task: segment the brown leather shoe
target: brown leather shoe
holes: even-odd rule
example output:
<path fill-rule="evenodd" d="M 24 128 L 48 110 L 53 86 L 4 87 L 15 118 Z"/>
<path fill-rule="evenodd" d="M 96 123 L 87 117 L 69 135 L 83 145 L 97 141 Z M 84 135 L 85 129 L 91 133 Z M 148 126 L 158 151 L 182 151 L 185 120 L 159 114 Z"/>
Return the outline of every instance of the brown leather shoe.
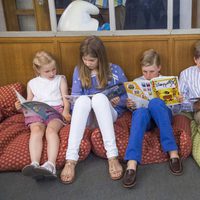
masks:
<path fill-rule="evenodd" d="M 130 188 L 135 186 L 136 182 L 136 171 L 133 169 L 127 169 L 125 172 L 123 179 L 123 186 L 127 188 Z"/>
<path fill-rule="evenodd" d="M 181 175 L 183 172 L 183 168 L 182 163 L 180 158 L 170 158 L 169 161 L 169 167 L 172 173 L 172 174 L 177 175 Z"/>

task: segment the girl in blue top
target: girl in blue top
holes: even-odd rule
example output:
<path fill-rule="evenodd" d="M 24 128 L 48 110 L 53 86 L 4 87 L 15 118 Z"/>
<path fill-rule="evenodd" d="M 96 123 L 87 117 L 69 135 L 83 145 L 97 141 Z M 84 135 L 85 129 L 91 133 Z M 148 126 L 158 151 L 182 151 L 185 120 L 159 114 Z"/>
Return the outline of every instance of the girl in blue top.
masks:
<path fill-rule="evenodd" d="M 108 63 L 106 52 L 103 42 L 97 36 L 89 36 L 80 44 L 80 64 L 74 69 L 72 89 L 72 95 L 81 95 L 75 102 L 71 121 L 71 125 L 66 156 L 66 163 L 64 168 L 61 173 L 61 181 L 65 184 L 73 182 L 75 175 L 75 167 L 79 157 L 79 149 L 80 145 L 88 119 L 92 112 L 95 116 L 99 127 L 101 131 L 104 145 L 108 159 L 109 168 L 109 172 L 112 179 L 116 180 L 122 178 L 123 169 L 117 158 L 118 154 L 118 150 L 116 144 L 113 122 L 115 122 L 118 116 L 126 110 L 125 99 L 126 101 L 126 94 L 119 97 L 116 97 L 109 101 L 109 100 L 101 91 L 108 87 L 127 80 L 121 68 L 117 65 Z M 87 95 L 94 95 L 91 97 Z"/>

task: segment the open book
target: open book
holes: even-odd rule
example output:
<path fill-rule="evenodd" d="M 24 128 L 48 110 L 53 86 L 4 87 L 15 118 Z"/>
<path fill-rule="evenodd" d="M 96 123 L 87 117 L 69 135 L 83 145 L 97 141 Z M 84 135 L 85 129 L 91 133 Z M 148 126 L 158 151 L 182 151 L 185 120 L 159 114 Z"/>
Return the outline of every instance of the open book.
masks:
<path fill-rule="evenodd" d="M 15 90 L 15 91 L 17 98 L 20 102 L 22 106 L 24 115 L 27 116 L 35 115 L 35 114 L 40 116 L 42 119 L 47 120 L 51 119 L 52 118 L 57 118 L 63 122 L 63 124 L 66 124 L 66 121 L 62 114 L 61 114 L 56 110 L 52 107 L 45 103 L 36 101 L 28 101 L 21 95 Z"/>
<path fill-rule="evenodd" d="M 149 81 L 147 80 L 143 80 L 127 82 L 124 83 L 127 94 L 129 98 L 133 100 L 136 104 L 136 108 L 143 107 L 147 107 L 150 100 L 154 98 L 159 98 L 163 100 L 166 104 L 167 105 L 174 105 L 179 104 L 181 103 L 177 100 L 180 94 L 178 82 L 178 77 L 176 76 L 161 76 L 163 77 L 158 77 L 154 78 Z"/>
<path fill-rule="evenodd" d="M 200 101 L 200 97 L 192 97 L 194 98 L 189 98 L 189 101 L 194 102 Z"/>
<path fill-rule="evenodd" d="M 126 93 L 126 90 L 123 83 L 118 83 L 118 84 L 111 86 L 108 87 L 100 92 L 101 93 L 105 94 L 108 98 L 110 100 L 118 96 L 122 96 L 121 95 Z M 73 105 L 78 97 L 83 96 L 81 95 L 67 95 L 65 96 L 69 101 L 72 105 Z M 93 94 L 91 95 L 87 95 L 85 96 L 91 97 L 95 94 Z M 96 94 L 98 93 L 94 93 Z"/>

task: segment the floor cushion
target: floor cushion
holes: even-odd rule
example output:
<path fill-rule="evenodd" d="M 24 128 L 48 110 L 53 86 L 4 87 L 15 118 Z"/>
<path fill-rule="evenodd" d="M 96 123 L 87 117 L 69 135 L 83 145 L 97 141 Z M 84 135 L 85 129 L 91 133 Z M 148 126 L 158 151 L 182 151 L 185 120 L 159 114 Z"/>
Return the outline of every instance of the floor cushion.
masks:
<path fill-rule="evenodd" d="M 0 122 L 2 122 L 4 118 L 2 113 L 0 109 Z"/>
<path fill-rule="evenodd" d="M 15 83 L 4 86 L 1 86 L 0 89 L 0 110 L 3 117 L 4 118 L 10 117 L 11 116 L 17 113 L 16 109 L 15 108 L 15 103 L 17 99 L 14 90 L 17 90 L 20 94 L 24 95 L 25 91 L 25 87 L 20 83 Z"/>
<path fill-rule="evenodd" d="M 192 120 L 191 124 L 192 140 L 192 155 L 197 164 L 200 166 L 200 125 L 195 122 L 195 120 Z"/>
<path fill-rule="evenodd" d="M 156 129 L 152 131 L 145 134 L 143 144 L 142 155 L 142 164 L 157 163 L 163 162 L 168 160 L 168 155 L 162 151 L 160 143 L 159 130 L 160 129 Z M 190 120 L 186 116 L 178 115 L 174 117 L 173 129 L 176 141 L 179 148 L 179 153 L 181 157 L 185 158 L 189 156 L 191 152 L 191 148 L 192 146 L 191 142 L 190 125 Z M 119 158 L 122 159 L 124 158 L 126 148 L 128 141 L 130 127 L 131 119 L 131 112 L 125 114 L 121 117 L 120 117 L 114 125 L 116 137 L 116 143 L 118 148 L 119 154 Z M 95 154 L 103 158 L 106 158 L 106 152 L 104 147 L 102 138 L 100 130 L 98 128 L 93 131 L 91 135 L 92 149 Z"/>
<path fill-rule="evenodd" d="M 29 147 L 29 143 L 30 131 L 28 127 L 24 125 L 24 118 L 23 114 L 15 114 L 1 122 L 0 127 L 0 171 L 15 171 L 20 170 L 26 165 L 30 163 Z M 64 165 L 65 161 L 65 156 L 67 144 L 69 133 L 70 125 L 67 125 L 61 129 L 59 134 L 60 136 L 60 143 L 59 152 L 56 163 L 58 168 L 60 168 Z M 79 154 L 80 156 L 80 160 L 84 160 L 90 152 L 91 148 L 90 139 L 89 141 L 90 134 L 90 130 L 86 129 L 83 140 L 82 138 Z M 41 158 L 41 163 L 43 163 L 47 160 L 46 141 L 44 138 L 44 146 Z"/>

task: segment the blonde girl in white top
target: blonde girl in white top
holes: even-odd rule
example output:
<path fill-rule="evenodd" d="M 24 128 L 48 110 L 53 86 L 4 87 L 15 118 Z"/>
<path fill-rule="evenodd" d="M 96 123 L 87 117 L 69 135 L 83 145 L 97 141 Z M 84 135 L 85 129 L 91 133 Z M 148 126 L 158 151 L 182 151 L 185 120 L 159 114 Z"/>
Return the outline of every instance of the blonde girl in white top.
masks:
<path fill-rule="evenodd" d="M 50 120 L 44 120 L 40 117 L 36 115 L 32 115 L 28 116 L 25 116 L 25 123 L 29 126 L 31 131 L 30 135 L 29 146 L 31 164 L 24 167 L 22 170 L 23 175 L 38 179 L 46 177 L 52 178 L 56 178 L 56 160 L 59 148 L 59 130 L 63 127 L 63 123 L 57 118 L 52 117 Z M 68 89 L 67 82 L 65 77 L 61 75 L 57 75 L 57 66 L 56 62 L 50 54 L 44 51 L 38 51 L 33 60 L 33 68 L 37 76 L 29 81 L 27 85 L 27 101 L 38 101 L 46 103 L 54 108 L 64 116 L 67 121 L 71 120 L 70 110 L 70 106 L 68 102 L 65 97 L 68 93 Z M 40 166 L 40 162 L 43 146 L 43 139 L 44 135 L 47 141 L 47 152 L 48 160 Z M 21 105 L 18 100 L 15 104 L 17 110 L 21 109 Z"/>

